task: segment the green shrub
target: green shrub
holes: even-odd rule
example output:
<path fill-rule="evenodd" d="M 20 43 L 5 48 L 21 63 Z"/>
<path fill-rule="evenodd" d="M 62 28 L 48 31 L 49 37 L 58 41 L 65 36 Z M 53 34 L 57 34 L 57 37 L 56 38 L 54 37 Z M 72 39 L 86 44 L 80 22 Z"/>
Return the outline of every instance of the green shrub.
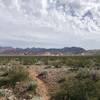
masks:
<path fill-rule="evenodd" d="M 88 68 L 83 68 L 79 69 L 76 75 L 76 78 L 81 79 L 85 79 L 90 77 L 90 71 L 89 73 Z"/>
<path fill-rule="evenodd" d="M 20 65 L 16 66 L 17 65 L 13 66 L 15 65 L 11 66 L 9 69 L 8 66 L 4 68 L 6 69 L 2 71 L 4 71 L 4 73 L 1 77 L 0 75 L 0 87 L 4 85 L 9 85 L 14 86 L 16 83 L 17 82 L 23 81 L 28 79 L 29 77 L 28 72 L 24 69 L 25 68 Z"/>
<path fill-rule="evenodd" d="M 31 91 L 36 92 L 37 84 L 36 85 L 35 81 L 31 81 L 28 85 L 28 91 Z"/>
<path fill-rule="evenodd" d="M 4 97 L 5 96 L 5 92 L 1 89 L 0 90 L 0 97 Z"/>
<path fill-rule="evenodd" d="M 99 99 L 100 95 L 99 97 L 100 90 L 100 84 L 98 84 L 99 86 L 96 87 L 96 85 L 95 81 L 93 81 L 89 79 L 83 80 L 85 81 L 80 81 L 76 79 L 72 80 L 71 80 L 64 82 L 66 83 L 61 86 L 61 89 L 58 90 L 60 91 L 58 91 L 54 94 L 52 96 L 51 100 L 99 100 Z M 93 98 L 95 99 L 90 99 Z"/>

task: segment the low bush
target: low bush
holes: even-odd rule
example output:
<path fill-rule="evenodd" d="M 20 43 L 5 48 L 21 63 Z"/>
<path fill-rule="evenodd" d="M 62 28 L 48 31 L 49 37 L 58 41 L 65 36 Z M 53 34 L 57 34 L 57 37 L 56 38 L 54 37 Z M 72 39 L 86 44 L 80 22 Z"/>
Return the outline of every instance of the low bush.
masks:
<path fill-rule="evenodd" d="M 88 79 L 82 81 L 81 79 L 81 81 L 76 79 L 72 80 L 68 80 L 70 81 L 67 80 L 61 87 L 62 88 L 58 90 L 60 91 L 56 91 L 52 96 L 51 100 L 99 100 L 100 98 L 100 84 L 97 85 L 97 83 L 95 81 Z"/>
<path fill-rule="evenodd" d="M 0 97 L 4 97 L 5 95 L 4 91 L 1 89 L 0 90 Z"/>
<path fill-rule="evenodd" d="M 30 91 L 36 92 L 37 84 L 36 85 L 35 81 L 31 81 L 30 83 L 29 81 L 28 88 L 27 90 Z"/>
<path fill-rule="evenodd" d="M 7 65 L 4 69 L 3 67 L 3 71 L 2 69 L 3 73 L 0 77 L 0 87 L 4 85 L 8 85 L 15 86 L 16 82 L 18 82 L 26 80 L 29 78 L 28 72 L 25 70 L 25 68 L 20 65 L 15 65 L 8 67 Z"/>
<path fill-rule="evenodd" d="M 81 79 L 85 79 L 90 77 L 90 71 L 86 68 L 82 68 L 78 70 L 76 76 L 76 78 Z"/>

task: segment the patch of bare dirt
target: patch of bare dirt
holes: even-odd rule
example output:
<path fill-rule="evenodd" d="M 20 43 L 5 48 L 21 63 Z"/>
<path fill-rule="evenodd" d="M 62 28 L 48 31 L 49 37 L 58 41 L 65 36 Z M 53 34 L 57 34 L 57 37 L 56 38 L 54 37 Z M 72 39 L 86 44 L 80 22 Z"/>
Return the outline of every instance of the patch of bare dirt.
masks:
<path fill-rule="evenodd" d="M 37 72 L 34 68 L 29 68 L 28 70 L 30 77 L 33 77 L 31 78 L 37 82 L 37 92 L 43 99 L 44 100 L 49 100 L 48 91 L 48 90 L 45 83 L 41 80 L 38 78 L 37 77 L 38 73 Z"/>

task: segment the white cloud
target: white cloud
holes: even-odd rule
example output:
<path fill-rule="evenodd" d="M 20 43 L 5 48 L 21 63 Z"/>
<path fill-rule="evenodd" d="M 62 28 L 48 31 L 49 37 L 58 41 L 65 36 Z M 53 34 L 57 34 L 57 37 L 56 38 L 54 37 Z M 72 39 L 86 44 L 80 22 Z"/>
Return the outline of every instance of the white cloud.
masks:
<path fill-rule="evenodd" d="M 74 46 L 81 46 L 87 48 L 100 48 L 99 41 L 100 43 L 100 1 L 92 0 L 83 0 L 85 1 L 77 0 L 29 0 L 0 0 L 0 45 L 8 46 L 29 47 L 33 46 L 40 47 L 55 47 Z M 91 42 L 89 41 L 93 41 L 94 45 L 91 46 Z"/>

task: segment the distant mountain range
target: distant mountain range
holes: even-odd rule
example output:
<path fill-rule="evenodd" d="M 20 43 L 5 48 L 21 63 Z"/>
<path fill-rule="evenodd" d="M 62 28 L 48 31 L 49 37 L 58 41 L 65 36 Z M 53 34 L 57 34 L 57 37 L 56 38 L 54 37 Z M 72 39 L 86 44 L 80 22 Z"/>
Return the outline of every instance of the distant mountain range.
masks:
<path fill-rule="evenodd" d="M 65 47 L 60 49 L 52 48 L 48 49 L 44 48 L 26 48 L 24 49 L 20 48 L 6 47 L 0 47 L 0 54 L 16 55 L 56 55 L 60 56 L 58 55 L 72 54 L 80 54 L 86 51 L 86 50 L 80 47 Z"/>

